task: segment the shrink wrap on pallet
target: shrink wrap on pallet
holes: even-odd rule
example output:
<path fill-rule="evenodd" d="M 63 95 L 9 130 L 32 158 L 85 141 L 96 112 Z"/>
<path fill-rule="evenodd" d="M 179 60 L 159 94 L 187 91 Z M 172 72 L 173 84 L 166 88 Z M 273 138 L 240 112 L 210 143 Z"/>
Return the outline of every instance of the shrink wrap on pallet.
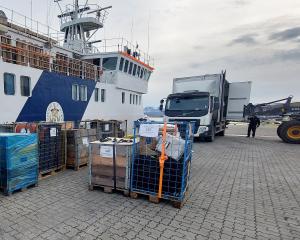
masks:
<path fill-rule="evenodd" d="M 174 136 L 169 134 L 167 134 L 165 143 L 165 147 L 166 155 L 171 158 L 177 160 L 178 162 L 183 155 L 185 148 L 185 140 L 178 136 Z M 162 146 L 162 136 L 160 136 L 158 142 L 158 143 L 156 146 L 156 150 L 160 152 L 161 152 Z"/>
<path fill-rule="evenodd" d="M 36 184 L 38 180 L 38 149 L 37 134 L 6 134 L 0 134 L 0 186 L 4 192 L 8 194 L 13 192 L 13 191 L 28 187 L 28 186 Z"/>

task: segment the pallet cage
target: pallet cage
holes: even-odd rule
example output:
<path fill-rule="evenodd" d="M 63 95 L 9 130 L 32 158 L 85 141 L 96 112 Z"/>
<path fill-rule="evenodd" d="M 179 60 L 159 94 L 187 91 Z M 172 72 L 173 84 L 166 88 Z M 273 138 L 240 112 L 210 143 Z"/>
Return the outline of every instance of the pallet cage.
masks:
<path fill-rule="evenodd" d="M 96 129 L 97 135 L 97 139 L 101 141 L 107 138 L 122 138 L 126 135 L 127 127 L 127 121 L 123 122 L 115 120 L 103 121 L 105 120 L 95 120 L 91 121 L 83 121 L 79 124 L 81 128 L 89 128 Z"/>
<path fill-rule="evenodd" d="M 134 141 L 139 140 L 139 144 L 134 145 L 132 162 L 131 177 L 131 191 L 135 193 L 157 197 L 168 200 L 181 202 L 184 200 L 188 185 L 192 156 L 193 131 L 194 123 L 183 122 L 173 123 L 164 125 L 164 123 L 148 122 L 143 123 L 135 122 L 134 131 Z M 163 150 L 163 142 L 165 146 L 164 150 L 167 158 L 162 165 L 160 164 L 160 160 Z M 166 128 L 166 135 L 164 140 L 163 133 L 163 129 Z M 162 182 L 160 182 L 160 177 L 162 177 Z M 163 169 L 162 174 L 159 170 Z"/>
<path fill-rule="evenodd" d="M 88 164 L 89 156 L 89 146 L 90 142 L 92 142 L 96 141 L 96 129 L 68 129 L 70 130 L 66 130 L 67 140 L 67 158 L 66 163 L 67 167 L 72 168 L 75 170 L 79 170 L 79 168 Z"/>
<path fill-rule="evenodd" d="M 61 169 L 65 167 L 66 153 L 66 136 L 64 131 L 62 131 L 62 125 L 55 123 L 42 123 L 38 125 L 39 147 L 39 172 L 44 173 Z"/>
<path fill-rule="evenodd" d="M 90 175 L 89 173 L 90 188 L 97 187 L 101 187 L 113 190 L 129 190 L 130 170 L 132 155 L 133 145 L 133 141 L 129 139 L 119 138 L 111 141 L 103 142 L 97 141 L 90 143 Z"/>
<path fill-rule="evenodd" d="M 0 133 L 14 133 L 15 131 L 15 129 L 16 125 L 14 124 L 0 124 Z"/>
<path fill-rule="evenodd" d="M 37 184 L 38 180 L 38 149 L 37 134 L 26 134 L 6 133 L 2 133 L 0 136 L 0 187 L 6 195 L 9 195 L 15 191 L 23 189 L 33 185 Z"/>

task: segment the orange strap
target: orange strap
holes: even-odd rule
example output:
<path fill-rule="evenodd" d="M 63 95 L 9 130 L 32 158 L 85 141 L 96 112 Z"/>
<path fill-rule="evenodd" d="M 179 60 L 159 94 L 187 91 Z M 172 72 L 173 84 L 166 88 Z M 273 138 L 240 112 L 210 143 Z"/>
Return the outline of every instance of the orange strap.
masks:
<path fill-rule="evenodd" d="M 163 175 L 164 173 L 164 164 L 165 162 L 168 158 L 165 152 L 166 144 L 165 146 L 166 141 L 167 131 L 167 124 L 165 121 L 164 125 L 162 139 L 162 144 L 161 155 L 159 159 L 160 169 L 159 186 L 158 194 L 158 198 L 161 198 L 162 194 Z"/>

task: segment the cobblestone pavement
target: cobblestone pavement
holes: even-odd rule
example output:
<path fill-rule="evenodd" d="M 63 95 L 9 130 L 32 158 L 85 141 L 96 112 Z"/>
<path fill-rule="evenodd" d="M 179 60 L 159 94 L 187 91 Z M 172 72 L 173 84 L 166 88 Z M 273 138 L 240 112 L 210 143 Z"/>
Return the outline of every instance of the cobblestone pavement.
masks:
<path fill-rule="evenodd" d="M 195 152 L 193 161 L 192 176 L 188 201 L 182 210 L 174 209 L 169 203 L 153 204 L 144 199 L 130 199 L 118 194 L 106 194 L 100 191 L 88 191 L 87 180 L 87 168 L 77 172 L 69 170 L 40 182 L 40 186 L 24 192 L 18 193 L 9 198 L 0 196 L 0 239 L 50 239 L 159 239 L 234 239 L 300 239 L 300 146 L 283 144 L 277 137 L 267 138 L 248 139 L 243 136 L 230 136 L 217 138 L 214 143 L 196 143 L 194 148 Z M 227 132 L 234 133 L 245 131 L 245 127 L 233 127 Z M 264 129 L 260 128 L 259 133 L 263 136 Z"/>

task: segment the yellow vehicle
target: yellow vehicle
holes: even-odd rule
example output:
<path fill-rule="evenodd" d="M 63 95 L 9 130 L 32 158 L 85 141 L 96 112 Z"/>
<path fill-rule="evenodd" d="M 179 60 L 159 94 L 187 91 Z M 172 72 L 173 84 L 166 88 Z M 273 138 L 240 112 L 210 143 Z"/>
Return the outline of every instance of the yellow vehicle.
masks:
<path fill-rule="evenodd" d="M 290 114 L 292 115 L 286 115 L 283 117 L 283 121 L 279 127 L 278 126 L 277 132 L 278 136 L 285 142 L 287 143 L 300 144 L 300 115 L 294 114 Z"/>
<path fill-rule="evenodd" d="M 277 130 L 277 134 L 284 142 L 289 143 L 296 144 L 300 144 L 300 113 L 292 112 L 291 109 L 291 103 L 293 96 L 288 96 L 290 97 L 286 98 L 266 103 L 254 105 L 251 103 L 244 107 L 244 119 L 247 119 L 251 115 L 256 115 L 260 117 L 268 117 L 272 118 L 272 116 L 281 116 L 283 122 L 279 126 Z M 279 104 L 283 101 L 287 102 Z"/>

